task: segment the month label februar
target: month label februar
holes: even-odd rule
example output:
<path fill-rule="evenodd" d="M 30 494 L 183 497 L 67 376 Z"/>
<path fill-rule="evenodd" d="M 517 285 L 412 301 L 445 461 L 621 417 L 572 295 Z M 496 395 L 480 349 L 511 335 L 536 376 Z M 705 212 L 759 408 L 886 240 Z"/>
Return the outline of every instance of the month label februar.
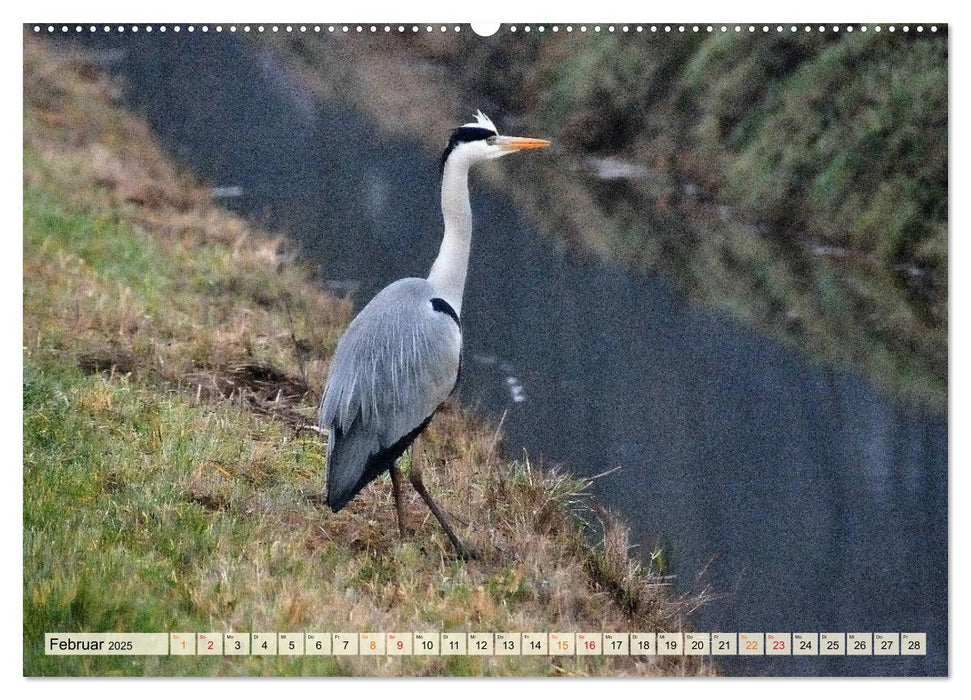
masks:
<path fill-rule="evenodd" d="M 169 651 L 169 634 L 165 633 L 46 633 L 44 643 L 46 655 L 167 655 Z"/>

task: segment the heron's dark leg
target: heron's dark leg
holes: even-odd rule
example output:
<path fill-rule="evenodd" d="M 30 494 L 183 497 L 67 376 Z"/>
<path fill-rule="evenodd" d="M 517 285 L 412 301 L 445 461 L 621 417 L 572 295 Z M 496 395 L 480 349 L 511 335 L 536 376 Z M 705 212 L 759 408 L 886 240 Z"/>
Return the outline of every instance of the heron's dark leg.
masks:
<path fill-rule="evenodd" d="M 421 451 L 417 439 L 412 447 L 412 462 L 410 474 L 410 481 L 441 525 L 456 551 L 458 557 L 462 559 L 473 559 L 477 556 L 474 550 L 466 547 L 457 537 L 442 512 L 432 499 L 423 482 L 421 471 Z"/>
<path fill-rule="evenodd" d="M 391 477 L 399 531 L 402 539 L 406 539 L 406 532 L 403 503 L 401 489 L 401 473 L 396 462 L 390 467 L 390 473 Z"/>

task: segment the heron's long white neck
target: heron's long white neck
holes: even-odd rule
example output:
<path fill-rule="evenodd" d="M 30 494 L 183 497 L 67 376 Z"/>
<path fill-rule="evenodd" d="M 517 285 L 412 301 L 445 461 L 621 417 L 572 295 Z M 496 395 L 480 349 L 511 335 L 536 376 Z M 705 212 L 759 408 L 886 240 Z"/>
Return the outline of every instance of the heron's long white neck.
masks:
<path fill-rule="evenodd" d="M 470 252 L 472 229 L 472 217 L 468 186 L 469 161 L 463 158 L 451 158 L 446 161 L 443 173 L 441 200 L 444 222 L 444 234 L 439 253 L 431 269 L 428 278 L 442 298 L 454 308 L 460 316 Z"/>

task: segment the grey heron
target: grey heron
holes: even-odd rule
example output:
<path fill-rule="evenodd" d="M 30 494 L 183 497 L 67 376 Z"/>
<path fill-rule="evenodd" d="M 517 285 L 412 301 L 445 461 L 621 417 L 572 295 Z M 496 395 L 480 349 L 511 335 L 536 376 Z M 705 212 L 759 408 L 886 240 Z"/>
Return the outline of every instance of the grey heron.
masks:
<path fill-rule="evenodd" d="M 460 370 L 462 346 L 461 311 L 472 237 L 472 215 L 468 185 L 469 170 L 475 164 L 521 150 L 547 147 L 550 141 L 500 135 L 491 120 L 479 111 L 472 122 L 454 129 L 441 159 L 441 204 L 444 222 L 443 242 L 427 277 L 396 280 L 377 294 L 353 320 L 337 344 L 319 409 L 319 426 L 329 431 L 327 462 L 327 504 L 336 513 L 377 476 L 390 470 L 399 528 L 405 534 L 398 458 L 411 446 L 455 388 Z M 460 558 L 472 553 L 461 543 L 425 487 L 418 462 L 413 453 L 410 481 L 442 526 Z"/>

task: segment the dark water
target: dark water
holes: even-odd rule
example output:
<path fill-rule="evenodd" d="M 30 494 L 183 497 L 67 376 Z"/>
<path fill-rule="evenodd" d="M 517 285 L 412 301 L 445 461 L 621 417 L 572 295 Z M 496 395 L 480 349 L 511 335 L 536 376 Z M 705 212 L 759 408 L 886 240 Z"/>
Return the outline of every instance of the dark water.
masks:
<path fill-rule="evenodd" d="M 619 466 L 622 470 L 596 482 L 596 495 L 628 521 L 645 554 L 663 543 L 683 588 L 698 576 L 723 597 L 697 611 L 695 629 L 715 631 L 927 631 L 928 657 L 725 659 L 722 668 L 729 674 L 945 674 L 947 670 L 947 419 L 898 404 L 852 372 L 820 366 L 795 349 L 730 320 L 690 305 L 655 277 L 603 264 L 593 257 L 557 252 L 503 194 L 476 180 L 471 187 L 477 227 L 464 312 L 468 363 L 464 397 L 493 418 L 504 413 L 508 453 L 563 462 L 577 474 L 591 476 Z M 388 282 L 403 276 L 426 274 L 440 241 L 437 157 L 413 143 L 383 139 L 373 121 L 341 105 L 317 105 L 266 53 L 231 36 L 86 36 L 85 40 L 129 84 L 124 98 L 148 119 L 171 151 L 215 185 L 243 188 L 227 205 L 299 240 L 308 256 L 320 264 L 323 280 L 354 287 L 359 305 Z"/>

